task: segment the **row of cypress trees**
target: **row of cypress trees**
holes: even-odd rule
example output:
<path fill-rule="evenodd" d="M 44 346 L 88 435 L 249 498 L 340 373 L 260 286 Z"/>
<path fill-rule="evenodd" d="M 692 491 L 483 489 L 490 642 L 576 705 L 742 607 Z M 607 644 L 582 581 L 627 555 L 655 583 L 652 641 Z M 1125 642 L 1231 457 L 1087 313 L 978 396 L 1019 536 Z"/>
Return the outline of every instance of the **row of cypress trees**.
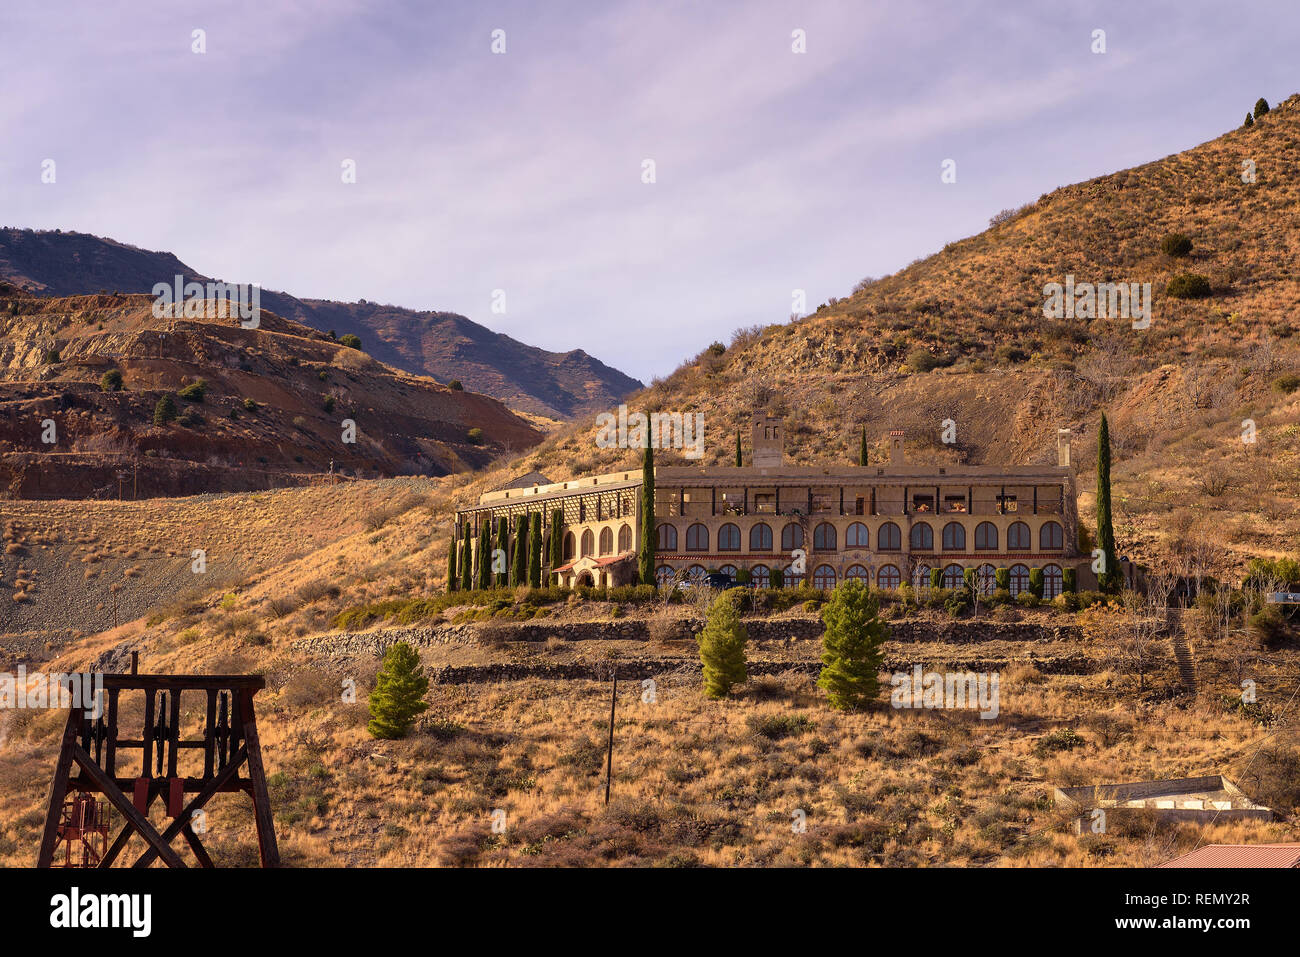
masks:
<path fill-rule="evenodd" d="M 525 584 L 539 588 L 542 582 L 542 514 L 532 513 L 519 517 L 512 538 L 506 517 L 498 518 L 494 542 L 491 522 L 485 522 L 480 528 L 476 546 L 471 546 L 472 531 L 469 521 L 463 524 L 458 542 L 454 539 L 449 543 L 448 564 L 448 591 L 482 589 Z M 554 545 L 562 514 L 557 509 L 552 517 L 553 545 L 550 557 L 552 567 L 556 567 L 557 555 L 562 555 L 562 544 L 558 550 Z M 507 567 L 504 561 L 495 568 L 493 558 L 498 553 L 503 557 L 513 555 L 513 562 Z"/>

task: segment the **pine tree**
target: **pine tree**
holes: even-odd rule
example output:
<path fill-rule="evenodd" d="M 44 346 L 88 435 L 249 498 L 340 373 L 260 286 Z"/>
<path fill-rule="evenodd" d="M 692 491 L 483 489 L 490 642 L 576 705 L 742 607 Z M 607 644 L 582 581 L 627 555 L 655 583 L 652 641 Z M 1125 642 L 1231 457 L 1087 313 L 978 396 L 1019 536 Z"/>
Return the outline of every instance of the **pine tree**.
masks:
<path fill-rule="evenodd" d="M 497 524 L 496 547 L 505 555 L 509 555 L 509 533 L 508 518 L 500 517 Z M 507 583 L 508 571 L 504 569 L 494 574 L 494 578 L 496 587 L 504 587 Z"/>
<path fill-rule="evenodd" d="M 647 443 L 644 453 L 643 470 L 642 503 L 640 529 L 639 579 L 642 584 L 655 584 L 655 550 L 657 534 L 655 512 L 655 483 L 652 447 Z"/>
<path fill-rule="evenodd" d="M 457 564 L 457 545 L 454 536 L 449 543 L 448 564 L 448 575 L 447 592 L 450 593 L 457 590 L 459 574 Z"/>
<path fill-rule="evenodd" d="M 888 625 L 880 618 L 876 599 L 871 596 L 869 588 L 856 579 L 849 579 L 838 586 L 821 612 L 825 627 L 822 660 L 824 666 L 818 679 L 817 685 L 827 691 L 830 705 L 838 709 L 863 709 L 876 698 L 879 688 L 879 673 L 884 661 L 884 643 L 888 637 Z"/>
<path fill-rule="evenodd" d="M 476 587 L 481 590 L 487 590 L 491 588 L 491 545 L 490 520 L 486 520 L 481 523 L 476 558 Z"/>
<path fill-rule="evenodd" d="M 1248 128 L 1254 126 L 1254 120 L 1251 114 L 1249 112 L 1246 114 L 1245 121 L 1243 126 Z"/>
<path fill-rule="evenodd" d="M 551 520 L 550 557 L 550 570 L 553 572 L 564 564 L 563 553 L 563 510 L 558 508 L 553 510 Z"/>
<path fill-rule="evenodd" d="M 173 399 L 170 393 L 166 393 L 158 401 L 155 407 L 154 416 L 154 425 L 163 425 L 176 419 L 177 415 L 176 407 Z"/>
<path fill-rule="evenodd" d="M 725 592 L 714 601 L 708 613 L 706 625 L 698 637 L 699 652 L 703 670 L 704 692 L 710 698 L 719 699 L 726 696 L 733 685 L 747 680 L 745 653 L 748 635 L 733 597 Z"/>
<path fill-rule="evenodd" d="M 529 542 L 529 562 L 528 569 L 530 586 L 536 588 L 542 585 L 542 530 L 543 516 L 540 512 L 532 515 L 530 524 L 531 528 Z"/>
<path fill-rule="evenodd" d="M 511 586 L 526 585 L 528 578 L 528 544 L 527 540 L 529 523 L 529 518 L 526 514 L 519 517 L 516 522 L 514 545 L 514 560 L 511 569 Z"/>
<path fill-rule="evenodd" d="M 1270 107 L 1265 98 L 1260 97 L 1255 105 L 1254 110 L 1254 119 L 1258 120 L 1259 119 L 1270 111 Z"/>
<path fill-rule="evenodd" d="M 461 590 L 468 591 L 473 590 L 472 561 L 471 528 L 470 524 L 467 520 L 463 526 L 459 547 L 460 555 L 461 583 Z"/>
<path fill-rule="evenodd" d="M 859 466 L 865 466 L 868 464 L 868 450 L 866 430 L 863 426 L 861 433 L 859 457 Z"/>
<path fill-rule="evenodd" d="M 737 468 L 743 467 L 743 463 L 741 441 L 741 434 L 739 428 L 736 432 L 735 455 L 735 463 Z"/>
<path fill-rule="evenodd" d="M 1098 578 L 1099 591 L 1110 592 L 1117 590 L 1120 580 L 1119 567 L 1116 554 L 1111 509 L 1111 452 L 1108 423 L 1104 412 L 1101 417 L 1098 436 L 1097 477 L 1097 545 L 1102 551 L 1103 569 Z"/>
<path fill-rule="evenodd" d="M 422 700 L 428 689 L 429 683 L 415 649 L 407 642 L 398 642 L 387 648 L 381 668 L 377 675 L 375 688 L 370 695 L 368 705 L 371 718 L 367 726 L 369 733 L 376 738 L 393 739 L 405 737 L 409 732 L 416 716 L 427 709 L 429 705 Z"/>

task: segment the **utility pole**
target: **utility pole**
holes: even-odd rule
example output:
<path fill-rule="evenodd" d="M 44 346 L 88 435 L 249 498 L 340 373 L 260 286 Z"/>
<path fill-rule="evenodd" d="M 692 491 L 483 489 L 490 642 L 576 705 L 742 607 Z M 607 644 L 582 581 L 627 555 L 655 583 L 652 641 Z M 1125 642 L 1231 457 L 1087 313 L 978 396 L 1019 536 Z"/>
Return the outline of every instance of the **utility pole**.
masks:
<path fill-rule="evenodd" d="M 607 807 L 609 802 L 612 777 L 612 758 L 614 742 L 614 731 L 617 685 L 617 666 L 615 662 L 611 662 L 612 682 L 611 703 L 608 738 L 607 775 L 604 802 Z"/>

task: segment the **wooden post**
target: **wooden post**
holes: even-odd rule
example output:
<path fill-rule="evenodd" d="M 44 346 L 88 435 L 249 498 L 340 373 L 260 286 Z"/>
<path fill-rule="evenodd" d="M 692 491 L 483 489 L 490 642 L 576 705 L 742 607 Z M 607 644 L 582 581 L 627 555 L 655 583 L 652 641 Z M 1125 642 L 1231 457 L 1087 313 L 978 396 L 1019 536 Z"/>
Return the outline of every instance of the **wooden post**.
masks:
<path fill-rule="evenodd" d="M 609 802 L 612 778 L 612 758 L 614 742 L 614 731 L 617 685 L 617 667 L 616 663 L 611 663 L 612 677 L 611 707 L 610 712 L 608 739 L 607 768 L 607 776 L 604 802 L 606 806 Z"/>
<path fill-rule="evenodd" d="M 247 752 L 247 762 L 251 787 L 250 791 L 253 801 L 261 864 L 265 868 L 279 867 L 280 863 L 271 807 L 260 749 L 260 745 L 252 703 L 253 691 L 242 688 L 239 693 L 239 709 L 244 740 Z"/>

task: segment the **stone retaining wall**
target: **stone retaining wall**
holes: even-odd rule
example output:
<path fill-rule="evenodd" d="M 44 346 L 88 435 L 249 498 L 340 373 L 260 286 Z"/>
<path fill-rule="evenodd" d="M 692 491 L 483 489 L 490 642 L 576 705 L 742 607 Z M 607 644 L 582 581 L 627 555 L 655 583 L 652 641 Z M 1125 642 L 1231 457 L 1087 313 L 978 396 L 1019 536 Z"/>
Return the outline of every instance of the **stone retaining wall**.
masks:
<path fill-rule="evenodd" d="M 387 628 L 364 632 L 317 635 L 294 642 L 294 650 L 331 657 L 379 656 L 393 643 L 404 640 L 420 648 L 451 644 L 471 645 L 480 643 L 480 636 L 490 629 L 494 638 L 539 643 L 553 638 L 568 641 L 598 640 L 645 641 L 651 639 L 651 623 L 644 620 L 628 619 L 597 622 L 532 622 L 517 624 L 500 621 L 451 625 L 430 625 Z M 986 621 L 935 621 L 916 619 L 890 622 L 890 640 L 901 643 L 941 642 L 967 644 L 991 641 L 1026 642 L 1078 642 L 1083 637 L 1079 625 L 1048 625 Z M 819 640 L 825 628 L 820 619 L 803 618 L 746 619 L 751 641 Z M 655 633 L 656 638 L 689 639 L 705 625 L 702 619 L 678 619 L 667 634 Z"/>

